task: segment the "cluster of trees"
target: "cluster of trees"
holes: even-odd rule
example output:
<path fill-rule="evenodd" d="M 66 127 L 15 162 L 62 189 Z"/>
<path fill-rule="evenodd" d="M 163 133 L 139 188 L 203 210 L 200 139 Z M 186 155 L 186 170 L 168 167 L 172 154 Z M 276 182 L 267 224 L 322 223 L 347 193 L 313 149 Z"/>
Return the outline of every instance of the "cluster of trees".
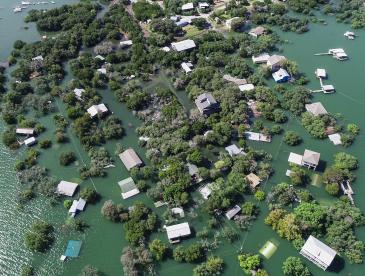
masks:
<path fill-rule="evenodd" d="M 173 256 L 175 261 L 180 262 L 198 262 L 205 258 L 205 253 L 202 246 L 198 243 L 194 243 L 186 247 L 180 245 L 175 248 L 173 252 Z"/>
<path fill-rule="evenodd" d="M 245 253 L 241 253 L 238 257 L 239 264 L 243 271 L 247 274 L 252 274 L 252 271 L 254 271 L 255 275 L 259 275 L 264 276 L 269 274 L 265 271 L 265 270 L 261 268 L 261 259 L 259 255 L 257 254 Z"/>
<path fill-rule="evenodd" d="M 137 1 L 139 2 L 133 4 L 132 8 L 134 13 L 135 18 L 141 21 L 146 21 L 149 19 L 157 18 L 162 16 L 163 12 L 160 6 L 156 3 L 152 4 L 146 1 Z"/>
<path fill-rule="evenodd" d="M 28 249 L 32 251 L 39 252 L 44 252 L 48 250 L 52 244 L 54 240 L 54 229 L 52 225 L 46 222 L 42 221 L 36 221 L 38 222 L 33 223 L 30 230 L 25 236 L 25 243 Z"/>

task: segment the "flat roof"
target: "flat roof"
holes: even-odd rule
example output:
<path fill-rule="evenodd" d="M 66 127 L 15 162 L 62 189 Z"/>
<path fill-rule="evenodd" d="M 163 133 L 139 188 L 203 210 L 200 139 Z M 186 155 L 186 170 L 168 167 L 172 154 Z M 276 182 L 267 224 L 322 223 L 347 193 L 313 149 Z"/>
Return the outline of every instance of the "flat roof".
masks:
<path fill-rule="evenodd" d="M 63 181 L 60 181 L 57 187 L 57 193 L 63 195 L 69 196 L 72 197 L 76 190 L 78 186 L 78 184 L 76 183 L 66 181 L 62 180 Z"/>
<path fill-rule="evenodd" d="M 327 136 L 334 145 L 338 145 L 342 144 L 341 137 L 342 136 L 338 133 L 333 134 Z"/>
<path fill-rule="evenodd" d="M 313 151 L 305 149 L 303 157 L 303 162 L 309 163 L 312 164 L 318 165 L 320 158 L 320 153 Z"/>
<path fill-rule="evenodd" d="M 311 113 L 315 116 L 318 116 L 323 114 L 327 114 L 327 111 L 324 107 L 321 102 L 317 102 L 310 104 L 306 104 L 305 107 L 307 111 Z"/>
<path fill-rule="evenodd" d="M 245 91 L 249 91 L 254 89 L 256 87 L 252 84 L 244 84 L 239 86 L 240 91 L 244 92 Z"/>
<path fill-rule="evenodd" d="M 177 51 L 179 52 L 182 51 L 194 48 L 196 47 L 196 45 L 194 41 L 190 39 L 189 39 L 178 42 L 175 42 L 171 43 L 172 48 Z"/>
<path fill-rule="evenodd" d="M 184 222 L 179 224 L 168 226 L 166 228 L 168 239 L 174 239 L 187 236 L 191 234 L 191 231 L 188 222 Z"/>

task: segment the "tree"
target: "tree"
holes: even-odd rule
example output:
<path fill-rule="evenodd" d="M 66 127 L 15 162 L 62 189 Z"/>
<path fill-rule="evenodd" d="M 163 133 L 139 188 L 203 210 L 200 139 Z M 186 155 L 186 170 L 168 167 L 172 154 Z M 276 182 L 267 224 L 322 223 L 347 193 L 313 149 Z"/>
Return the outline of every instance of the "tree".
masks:
<path fill-rule="evenodd" d="M 256 199 L 256 200 L 261 201 L 263 201 L 265 199 L 265 195 L 266 196 L 264 191 L 260 190 L 256 191 L 254 195 Z"/>
<path fill-rule="evenodd" d="M 168 248 L 161 240 L 155 239 L 149 244 L 149 248 L 151 252 L 154 256 L 157 261 L 163 260 L 168 249 Z"/>
<path fill-rule="evenodd" d="M 301 138 L 296 132 L 292 131 L 286 131 L 284 135 L 283 142 L 291 146 L 295 146 L 301 143 L 302 139 Z"/>
<path fill-rule="evenodd" d="M 248 253 L 244 253 L 239 255 L 238 256 L 239 264 L 242 269 L 243 269 L 245 273 L 249 274 L 251 271 L 252 270 L 257 270 L 259 267 L 261 263 L 260 256 L 256 254 L 257 255 L 255 255 Z"/>
<path fill-rule="evenodd" d="M 21 272 L 20 276 L 32 276 L 36 275 L 34 273 L 34 268 L 31 266 L 27 265 L 23 267 Z"/>
<path fill-rule="evenodd" d="M 41 140 L 39 144 L 40 148 L 45 149 L 50 148 L 52 145 L 52 141 L 48 139 L 42 141 Z"/>
<path fill-rule="evenodd" d="M 67 152 L 61 153 L 59 160 L 61 165 L 63 166 L 67 166 L 72 163 L 76 160 L 76 156 L 74 152 L 68 151 L 70 152 Z"/>
<path fill-rule="evenodd" d="M 80 192 L 80 197 L 84 199 L 87 203 L 91 203 L 91 204 L 95 203 L 99 200 L 100 196 L 95 190 L 89 187 L 84 187 Z"/>
<path fill-rule="evenodd" d="M 291 169 L 290 178 L 293 184 L 296 185 L 306 185 L 309 179 L 307 172 L 307 171 L 298 166 L 292 166 Z"/>
<path fill-rule="evenodd" d="M 302 229 L 306 230 L 310 233 L 312 233 L 312 231 L 317 231 L 315 232 L 320 233 L 324 225 L 326 217 L 325 215 L 325 211 L 323 207 L 317 204 L 313 203 L 302 202 L 299 206 L 294 209 L 294 213 L 296 218 L 299 222 Z"/>
<path fill-rule="evenodd" d="M 86 265 L 82 270 L 80 274 L 78 275 L 81 276 L 100 276 L 102 275 L 97 268 L 91 265 Z"/>
<path fill-rule="evenodd" d="M 195 267 L 193 271 L 193 276 L 204 276 L 217 275 L 221 275 L 224 267 L 224 260 L 218 257 L 210 256 L 207 261 Z"/>
<path fill-rule="evenodd" d="M 351 155 L 344 152 L 340 152 L 334 155 L 334 168 L 336 168 L 342 170 L 353 170 L 357 169 L 358 165 L 358 163 L 357 158 Z"/>
<path fill-rule="evenodd" d="M 348 124 L 347 127 L 347 131 L 354 135 L 358 135 L 360 131 L 360 129 L 356 124 L 350 123 L 352 124 Z"/>
<path fill-rule="evenodd" d="M 288 257 L 284 262 L 282 268 L 284 274 L 288 276 L 310 276 L 311 274 L 309 270 L 302 262 L 300 258 L 296 257 Z"/>
<path fill-rule="evenodd" d="M 54 229 L 52 225 L 46 222 L 42 221 L 38 221 L 34 223 L 33 223 L 31 227 L 30 232 L 26 233 L 25 238 L 25 243 L 27 248 L 32 251 L 39 252 L 43 252 L 47 251 L 50 247 L 54 240 L 54 234 L 53 236 Z"/>
<path fill-rule="evenodd" d="M 203 157 L 200 151 L 196 149 L 194 151 L 190 153 L 187 157 L 187 161 L 188 161 L 194 164 L 199 165 L 202 163 L 203 159 Z"/>
<path fill-rule="evenodd" d="M 120 215 L 121 210 L 121 206 L 116 205 L 112 200 L 107 200 L 103 205 L 101 209 L 101 214 L 106 218 L 114 222 L 118 222 L 120 219 L 119 215 Z"/>

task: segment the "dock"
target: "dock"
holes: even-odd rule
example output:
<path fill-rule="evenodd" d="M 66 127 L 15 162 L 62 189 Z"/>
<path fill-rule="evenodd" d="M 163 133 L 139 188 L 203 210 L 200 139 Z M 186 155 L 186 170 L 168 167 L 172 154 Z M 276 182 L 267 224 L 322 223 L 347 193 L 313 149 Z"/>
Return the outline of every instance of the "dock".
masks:
<path fill-rule="evenodd" d="M 314 90 L 310 90 L 311 93 L 318 93 L 322 92 L 326 94 L 335 92 L 335 89 L 333 85 L 327 85 L 323 84 L 323 79 L 327 78 L 327 74 L 325 70 L 326 69 L 316 69 L 315 73 L 317 78 L 319 79 L 321 89 Z"/>
<path fill-rule="evenodd" d="M 347 195 L 349 199 L 353 206 L 354 204 L 355 206 L 354 200 L 352 196 L 354 193 L 351 186 L 349 181 L 347 179 L 346 184 L 346 189 L 343 183 L 341 183 L 341 188 L 345 195 Z"/>

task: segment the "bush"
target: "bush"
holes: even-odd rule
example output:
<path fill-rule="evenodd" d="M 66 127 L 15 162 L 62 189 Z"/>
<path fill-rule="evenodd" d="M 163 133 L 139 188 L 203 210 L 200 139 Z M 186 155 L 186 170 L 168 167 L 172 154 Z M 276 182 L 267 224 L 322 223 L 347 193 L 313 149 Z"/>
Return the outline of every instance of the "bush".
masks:
<path fill-rule="evenodd" d="M 360 131 L 360 129 L 356 124 L 350 123 L 352 124 L 348 124 L 347 127 L 347 131 L 354 135 L 358 135 Z"/>
<path fill-rule="evenodd" d="M 300 258 L 296 257 L 288 257 L 284 262 L 282 268 L 284 275 L 291 276 L 299 275 L 304 276 L 310 276 L 311 274 L 307 267 L 303 264 Z"/>
<path fill-rule="evenodd" d="M 63 204 L 66 209 L 69 209 L 70 208 L 72 204 L 72 200 L 66 199 L 68 200 L 64 200 Z"/>
<path fill-rule="evenodd" d="M 328 193 L 333 196 L 337 196 L 340 190 L 340 188 L 338 184 L 336 183 L 330 183 L 326 184 L 325 188 Z"/>
<path fill-rule="evenodd" d="M 27 265 L 23 267 L 21 272 L 20 276 L 31 276 L 35 275 L 34 272 L 34 268 L 31 266 Z"/>
<path fill-rule="evenodd" d="M 93 189 L 89 187 L 85 187 L 87 188 L 83 188 L 80 192 L 80 197 L 86 201 L 88 203 L 94 204 L 95 203 L 100 199 L 100 195 Z"/>
<path fill-rule="evenodd" d="M 27 248 L 32 251 L 39 252 L 43 252 L 47 251 L 50 247 L 54 240 L 54 234 L 53 236 L 54 229 L 52 225 L 46 222 L 41 221 L 37 221 L 31 226 L 31 230 L 25 236 L 25 243 Z"/>
<path fill-rule="evenodd" d="M 44 140 L 39 143 L 40 148 L 45 149 L 50 148 L 52 145 L 52 141 L 47 139 L 48 140 Z"/>
<path fill-rule="evenodd" d="M 284 135 L 283 141 L 288 145 L 293 146 L 295 146 L 301 143 L 302 139 L 301 138 L 296 132 L 292 131 L 286 131 Z"/>
<path fill-rule="evenodd" d="M 260 190 L 258 190 L 254 195 L 256 199 L 256 200 L 261 201 L 263 201 L 264 200 L 266 196 L 264 191 Z"/>
<path fill-rule="evenodd" d="M 67 166 L 74 162 L 76 159 L 76 154 L 75 156 L 74 152 L 65 152 L 60 155 L 59 161 L 62 166 Z"/>

